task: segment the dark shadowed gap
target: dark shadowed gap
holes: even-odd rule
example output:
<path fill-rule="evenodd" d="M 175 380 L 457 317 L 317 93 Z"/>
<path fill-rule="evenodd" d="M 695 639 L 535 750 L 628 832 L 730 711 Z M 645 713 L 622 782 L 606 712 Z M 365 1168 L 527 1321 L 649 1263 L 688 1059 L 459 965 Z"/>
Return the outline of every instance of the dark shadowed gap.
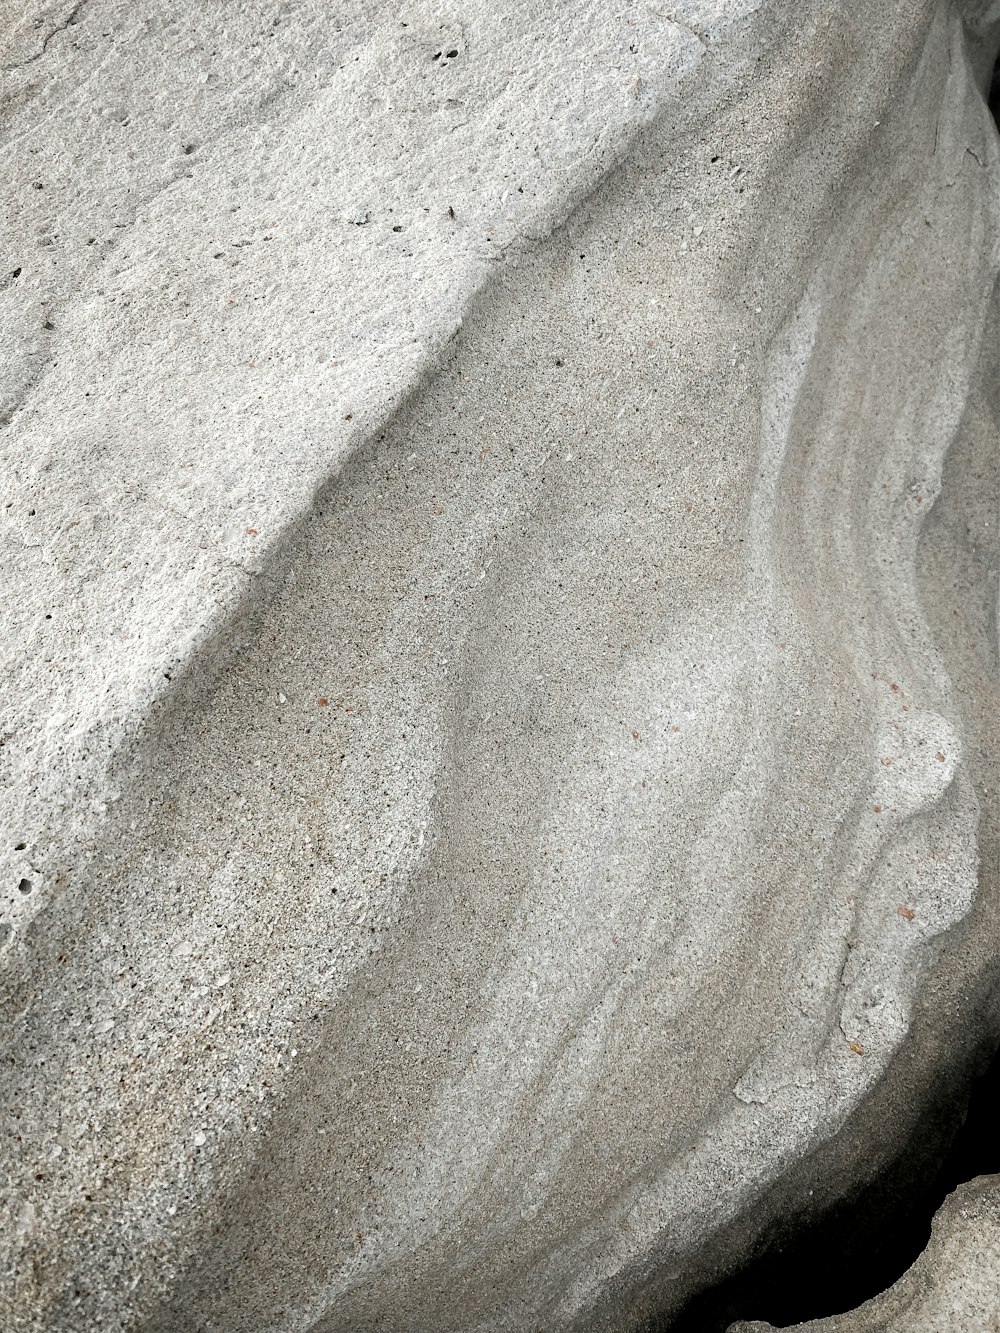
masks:
<path fill-rule="evenodd" d="M 989 108 L 995 121 L 1000 129 L 1000 59 L 998 59 L 994 69 L 988 97 Z"/>
<path fill-rule="evenodd" d="M 967 1179 L 1000 1171 L 1000 1135 L 996 1133 L 1000 1088 L 1000 1052 L 996 1053 L 984 1074 L 973 1083 L 965 1117 L 936 1171 L 932 1159 L 926 1171 L 914 1173 L 912 1158 L 905 1151 L 859 1195 L 839 1205 L 822 1219 L 774 1245 L 724 1281 L 694 1297 L 674 1319 L 652 1319 L 643 1333 L 723 1333 L 737 1319 L 760 1319 L 782 1327 L 846 1312 L 892 1286 L 922 1253 L 930 1236 L 932 1218 L 950 1192 Z M 929 1139 L 946 1137 L 954 1123 L 955 1107 L 938 1107 L 927 1112 Z"/>

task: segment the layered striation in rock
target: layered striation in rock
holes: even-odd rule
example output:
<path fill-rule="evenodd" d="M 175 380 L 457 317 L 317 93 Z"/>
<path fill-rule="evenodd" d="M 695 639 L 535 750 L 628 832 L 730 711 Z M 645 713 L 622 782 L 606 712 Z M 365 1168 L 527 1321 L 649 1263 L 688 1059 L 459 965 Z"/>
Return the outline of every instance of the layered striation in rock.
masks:
<path fill-rule="evenodd" d="M 4 35 L 4 438 L 3 1013 L 0 1325 L 14 1333 L 54 1330 L 625 1330 L 670 1313 L 814 1191 L 846 1192 L 893 1152 L 937 1079 L 953 1077 L 997 1024 L 995 737 L 998 143 L 983 97 L 998 21 L 989 5 L 686 1 L 672 5 L 401 6 L 87 0 L 8 9 Z"/>

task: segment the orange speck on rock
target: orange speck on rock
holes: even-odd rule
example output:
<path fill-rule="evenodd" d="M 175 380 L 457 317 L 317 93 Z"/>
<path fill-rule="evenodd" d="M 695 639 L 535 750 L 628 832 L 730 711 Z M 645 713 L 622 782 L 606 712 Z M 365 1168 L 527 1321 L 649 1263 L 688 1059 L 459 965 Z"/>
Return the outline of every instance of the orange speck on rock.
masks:
<path fill-rule="evenodd" d="M 850 1049 L 855 1053 L 859 1055 L 864 1055 L 864 1049 L 862 1045 L 856 1042 L 852 1041 L 848 1043 Z"/>
<path fill-rule="evenodd" d="M 894 762 L 892 758 L 884 757 L 880 761 L 883 766 L 891 766 Z"/>
<path fill-rule="evenodd" d="M 873 807 L 873 811 L 877 814 L 882 812 L 882 807 L 877 805 Z"/>
<path fill-rule="evenodd" d="M 902 917 L 908 921 L 912 921 L 914 919 L 915 915 L 914 911 L 905 905 L 900 905 L 897 909 L 897 913 Z"/>
<path fill-rule="evenodd" d="M 944 753 L 937 752 L 936 757 L 939 762 L 944 762 L 946 757 Z"/>
<path fill-rule="evenodd" d="M 317 700 L 317 706 L 321 707 L 325 707 L 329 705 L 329 701 L 326 697 L 322 697 Z"/>
<path fill-rule="evenodd" d="M 638 739 L 640 735 L 638 730 L 633 729 L 631 734 L 634 739 Z"/>
<path fill-rule="evenodd" d="M 258 530 L 254 528 L 245 528 L 245 535 L 258 535 Z"/>

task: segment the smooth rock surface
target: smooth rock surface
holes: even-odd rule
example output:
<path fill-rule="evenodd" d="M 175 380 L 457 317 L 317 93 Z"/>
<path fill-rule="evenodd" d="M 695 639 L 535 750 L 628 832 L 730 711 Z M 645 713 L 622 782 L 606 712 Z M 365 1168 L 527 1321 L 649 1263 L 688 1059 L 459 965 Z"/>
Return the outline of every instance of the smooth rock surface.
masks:
<path fill-rule="evenodd" d="M 997 135 L 980 93 L 996 43 L 990 6 L 937 3 L 725 3 L 487 8 L 249 3 L 86 2 L 4 7 L 4 531 L 3 683 L 4 1036 L 0 1323 L 5 1331 L 626 1329 L 678 1306 L 809 1188 L 809 1161 L 824 1153 L 839 1189 L 876 1164 L 935 1079 L 972 1045 L 996 980 L 996 427 Z"/>
<path fill-rule="evenodd" d="M 930 1241 L 924 1253 L 889 1290 L 849 1313 L 794 1326 L 788 1333 L 970 1333 L 996 1333 L 1000 1328 L 1000 1176 L 986 1176 L 967 1182 L 950 1195 L 935 1217 Z M 773 1325 L 757 1321 L 734 1324 L 730 1333 L 772 1333 Z"/>

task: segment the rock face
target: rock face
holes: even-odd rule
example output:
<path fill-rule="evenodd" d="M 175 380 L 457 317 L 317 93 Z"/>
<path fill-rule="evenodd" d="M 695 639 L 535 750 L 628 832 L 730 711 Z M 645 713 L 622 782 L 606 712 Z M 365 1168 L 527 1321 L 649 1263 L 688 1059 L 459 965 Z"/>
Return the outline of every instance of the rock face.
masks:
<path fill-rule="evenodd" d="M 968 1330 L 996 1333 L 1000 1328 L 1000 1305 L 996 1296 L 1000 1288 L 1000 1176 L 979 1177 L 955 1190 L 935 1217 L 931 1240 L 922 1256 L 892 1288 L 847 1315 L 812 1321 L 795 1327 L 795 1333 L 964 1333 Z M 730 1333 L 769 1333 L 773 1326 L 759 1322 L 735 1324 Z"/>
<path fill-rule="evenodd" d="M 896 1147 L 930 1086 L 988 1032 L 996 975 L 995 645 L 998 142 L 982 93 L 997 41 L 989 5 L 688 0 L 670 5 L 401 6 L 87 0 L 5 9 L 3 325 L 5 591 L 2 900 L 4 1020 L 0 1324 L 12 1333 L 64 1330 L 624 1330 L 674 1310 L 823 1179 L 843 1191 Z"/>

